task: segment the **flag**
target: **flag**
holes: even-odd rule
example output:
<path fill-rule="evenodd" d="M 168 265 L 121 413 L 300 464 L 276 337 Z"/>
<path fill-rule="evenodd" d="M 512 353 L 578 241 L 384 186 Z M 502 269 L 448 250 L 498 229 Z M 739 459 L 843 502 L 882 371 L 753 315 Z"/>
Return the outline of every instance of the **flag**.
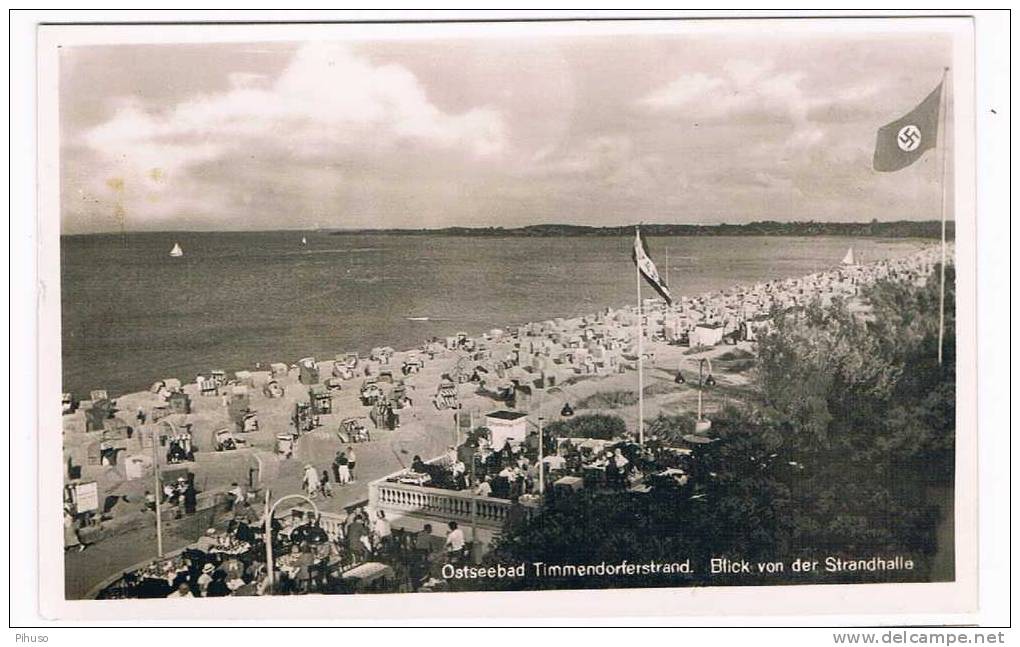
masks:
<path fill-rule="evenodd" d="M 943 84 L 942 82 L 913 110 L 899 119 L 879 128 L 873 162 L 875 171 L 888 172 L 901 170 L 918 160 L 926 150 L 934 148 L 937 142 L 941 95 Z"/>
<path fill-rule="evenodd" d="M 672 304 L 672 299 L 667 285 L 660 276 L 654 263 L 648 254 L 647 248 L 640 236 L 639 230 L 636 230 L 636 235 L 632 257 L 638 268 L 641 274 L 658 293 L 668 304 Z"/>

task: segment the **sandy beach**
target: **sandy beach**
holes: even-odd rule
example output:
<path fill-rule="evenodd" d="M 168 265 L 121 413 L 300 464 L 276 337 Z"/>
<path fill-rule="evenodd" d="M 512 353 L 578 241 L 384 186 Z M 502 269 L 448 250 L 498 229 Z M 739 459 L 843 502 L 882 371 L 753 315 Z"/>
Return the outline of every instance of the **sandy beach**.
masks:
<path fill-rule="evenodd" d="M 81 467 L 81 479 L 97 481 L 101 499 L 120 496 L 102 525 L 101 540 L 84 553 L 67 557 L 68 596 L 80 595 L 116 568 L 125 568 L 152 554 L 152 512 L 143 512 L 145 493 L 153 488 L 151 468 L 138 478 L 128 478 L 124 463 L 133 456 L 152 456 L 144 430 L 191 427 L 194 460 L 171 466 L 192 472 L 201 497 L 212 497 L 252 478 L 258 490 L 271 490 L 273 498 L 302 492 L 302 472 L 306 463 L 327 471 L 336 452 L 352 446 L 357 454 L 356 483 L 334 487 L 333 497 L 316 499 L 321 511 L 338 512 L 367 500 L 368 482 L 407 467 L 415 455 L 431 459 L 459 442 L 453 409 L 438 409 L 432 402 L 441 379 L 466 371 L 477 379 L 455 385 L 461 414 L 478 426 L 486 413 L 507 407 L 489 394 L 510 381 L 518 388 L 517 410 L 555 421 L 567 402 L 579 413 L 610 412 L 623 418 L 631 430 L 636 429 L 637 405 L 585 408 L 584 402 L 599 402 L 598 394 L 636 391 L 636 307 L 530 324 L 513 330 L 495 329 L 480 335 L 435 340 L 416 349 L 395 351 L 384 361 L 362 358 L 352 378 L 339 381 L 341 388 L 331 392 L 332 412 L 318 416 L 319 427 L 296 437 L 290 458 L 276 452 L 277 436 L 295 431 L 292 420 L 297 402 L 308 402 L 310 385 L 301 383 L 298 366 L 291 364 L 284 375 L 273 377 L 269 370 L 250 370 L 249 398 L 259 422 L 258 431 L 235 435 L 246 442 L 238 450 L 214 451 L 214 431 L 232 427 L 222 395 L 203 395 L 193 377 L 180 388 L 190 401 L 190 414 L 171 414 L 155 424 L 137 425 L 136 411 L 151 413 L 166 406 L 166 390 L 135 392 L 116 398 L 116 420 L 137 430 L 125 443 L 116 466 L 99 464 L 88 455 L 104 432 L 86 432 L 83 408 L 63 416 L 65 463 Z M 907 258 L 839 268 L 794 279 L 761 283 L 677 300 L 671 307 L 658 299 L 645 298 L 645 418 L 694 411 L 697 400 L 696 378 L 680 385 L 673 382 L 677 371 L 696 375 L 699 358 L 712 360 L 717 386 L 705 394 L 704 406 L 708 416 L 747 386 L 755 342 L 747 339 L 747 322 L 763 322 L 771 307 L 796 307 L 818 297 L 825 303 L 839 296 L 853 302 L 861 285 L 891 275 L 918 281 L 937 259 L 937 248 L 927 248 Z M 377 428 L 366 417 L 372 440 L 350 446 L 336 434 L 344 418 L 369 415 L 359 397 L 361 385 L 388 371 L 404 386 L 411 405 L 398 410 L 399 426 L 393 430 Z M 695 342 L 706 333 L 732 335 L 734 344 Z M 283 397 L 266 398 L 262 387 L 273 378 L 285 391 Z M 332 376 L 333 360 L 317 359 L 321 382 Z M 405 361 L 421 360 L 422 370 L 402 376 Z M 176 543 L 184 543 L 202 528 L 182 528 Z M 124 535 L 146 539 L 125 552 Z M 190 519 L 166 523 L 171 538 L 175 527 Z M 225 384 L 219 392 L 227 393 L 236 384 Z M 93 572 L 97 563 L 104 564 L 103 573 Z M 680 335 L 687 336 L 688 345 L 678 344 Z"/>

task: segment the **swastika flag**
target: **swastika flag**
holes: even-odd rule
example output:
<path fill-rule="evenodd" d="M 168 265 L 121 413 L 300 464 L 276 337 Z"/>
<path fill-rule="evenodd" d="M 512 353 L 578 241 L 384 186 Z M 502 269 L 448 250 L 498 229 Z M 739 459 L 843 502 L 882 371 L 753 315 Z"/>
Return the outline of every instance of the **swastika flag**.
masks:
<path fill-rule="evenodd" d="M 638 267 L 641 274 L 668 304 L 672 304 L 672 299 L 668 287 L 663 279 L 661 278 L 655 265 L 648 254 L 647 248 L 640 235 L 639 229 L 636 233 L 632 258 Z"/>
<path fill-rule="evenodd" d="M 919 159 L 925 151 L 935 147 L 937 142 L 941 94 L 943 83 L 940 84 L 913 110 L 899 119 L 879 128 L 873 162 L 873 166 L 876 171 L 886 172 L 897 171 L 910 165 Z"/>

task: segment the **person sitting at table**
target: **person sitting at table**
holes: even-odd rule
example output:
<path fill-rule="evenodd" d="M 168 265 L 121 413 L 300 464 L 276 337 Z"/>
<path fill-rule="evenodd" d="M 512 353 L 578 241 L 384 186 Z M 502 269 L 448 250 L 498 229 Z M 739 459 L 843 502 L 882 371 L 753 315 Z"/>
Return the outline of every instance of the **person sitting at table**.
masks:
<path fill-rule="evenodd" d="M 492 494 L 491 480 L 491 476 L 486 476 L 475 488 L 475 494 L 482 497 L 488 497 Z"/>
<path fill-rule="evenodd" d="M 623 471 L 627 466 L 629 464 L 629 460 L 625 457 L 621 449 L 617 448 L 614 455 L 612 460 L 616 463 L 617 468 Z"/>
<path fill-rule="evenodd" d="M 605 469 L 605 476 L 607 484 L 612 487 L 618 487 L 621 480 L 620 477 L 620 472 L 615 462 L 611 460 L 607 462 Z"/>
<path fill-rule="evenodd" d="M 208 597 L 208 588 L 213 580 L 213 574 L 216 570 L 214 565 L 211 563 L 206 563 L 202 568 L 201 574 L 198 578 L 197 581 L 199 596 L 204 597 Z"/>
<path fill-rule="evenodd" d="M 492 491 L 490 496 L 497 498 L 508 498 L 511 486 L 509 478 L 499 475 L 491 481 L 491 485 Z"/>
<path fill-rule="evenodd" d="M 205 597 L 225 597 L 231 595 L 231 590 L 227 584 L 227 574 L 221 570 L 215 570 L 212 575 L 212 579 L 207 588 Z"/>
<path fill-rule="evenodd" d="M 216 538 L 217 532 L 215 528 L 208 528 L 205 534 L 195 542 L 195 548 L 204 553 L 208 553 L 212 547 L 218 543 L 217 536 Z"/>
<path fill-rule="evenodd" d="M 347 548 L 357 561 L 363 559 L 370 549 L 368 541 L 369 530 L 362 520 L 360 515 L 355 515 L 352 521 L 347 528 Z"/>
<path fill-rule="evenodd" d="M 524 473 L 518 468 L 514 468 L 512 472 L 512 476 L 510 479 L 510 496 L 512 499 L 518 497 L 523 494 L 524 486 Z"/>
<path fill-rule="evenodd" d="M 501 463 L 500 452 L 493 451 L 486 456 L 484 460 L 484 471 L 488 473 L 498 473 L 502 466 Z"/>
<path fill-rule="evenodd" d="M 512 466 L 514 459 L 514 451 L 509 439 L 506 439 L 500 451 L 500 458 L 502 466 Z"/>
<path fill-rule="evenodd" d="M 171 505 L 175 503 L 177 495 L 177 490 L 175 485 L 173 482 L 169 482 L 163 485 L 163 502 Z"/>
<path fill-rule="evenodd" d="M 421 474 L 423 473 L 427 473 L 426 465 L 425 464 L 419 455 L 415 455 L 412 460 L 411 469 L 412 472 Z"/>
<path fill-rule="evenodd" d="M 189 584 L 186 582 L 180 582 L 170 594 L 165 597 L 170 598 L 193 598 L 194 596 L 191 591 Z"/>
<path fill-rule="evenodd" d="M 421 531 L 415 534 L 413 548 L 416 553 L 422 553 L 426 556 L 431 553 L 432 547 L 432 524 L 426 523 Z"/>

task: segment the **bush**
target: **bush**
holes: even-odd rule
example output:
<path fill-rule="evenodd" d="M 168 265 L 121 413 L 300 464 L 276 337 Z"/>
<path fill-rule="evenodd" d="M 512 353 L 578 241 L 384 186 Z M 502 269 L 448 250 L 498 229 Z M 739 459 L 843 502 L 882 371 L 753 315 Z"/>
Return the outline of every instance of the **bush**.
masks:
<path fill-rule="evenodd" d="M 547 438 L 588 438 L 608 440 L 626 435 L 627 429 L 624 420 L 617 416 L 601 414 L 591 414 L 554 422 L 545 427 L 544 433 Z"/>

